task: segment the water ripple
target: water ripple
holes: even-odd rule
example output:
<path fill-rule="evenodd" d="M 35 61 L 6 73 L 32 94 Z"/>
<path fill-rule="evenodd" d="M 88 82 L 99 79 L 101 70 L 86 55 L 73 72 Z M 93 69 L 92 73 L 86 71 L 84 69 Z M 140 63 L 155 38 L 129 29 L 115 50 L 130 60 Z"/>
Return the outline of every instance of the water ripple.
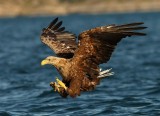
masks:
<path fill-rule="evenodd" d="M 134 37 L 131 39 L 127 38 L 118 45 L 113 54 L 111 60 L 106 64 L 101 65 L 103 69 L 113 68 L 115 75 L 108 78 L 103 79 L 101 83 L 94 91 L 88 92 L 82 92 L 80 96 L 75 99 L 69 97 L 66 99 L 60 97 L 58 93 L 54 92 L 52 88 L 48 85 L 51 81 L 55 81 L 55 77 L 59 75 L 53 66 L 40 67 L 40 61 L 49 55 L 54 55 L 54 52 L 40 42 L 39 37 L 42 28 L 46 26 L 54 17 L 53 16 L 47 17 L 20 17 L 0 19 L 0 30 L 0 36 L 1 40 L 0 45 L 0 94 L 0 116 L 62 116 L 60 115 L 69 116 L 85 116 L 89 115 L 108 116 L 135 116 L 139 115 L 150 116 L 160 116 L 160 88 L 159 90 L 160 82 L 160 64 L 159 60 L 160 54 L 159 50 L 160 36 L 159 29 L 160 31 L 160 17 L 159 13 L 129 13 L 127 14 L 112 14 L 90 15 L 79 15 L 75 14 L 66 16 L 59 17 L 64 20 L 64 24 L 68 30 L 74 33 L 79 33 L 83 30 L 106 24 L 120 23 L 144 21 L 146 26 L 150 27 L 146 31 L 148 35 L 145 37 Z"/>

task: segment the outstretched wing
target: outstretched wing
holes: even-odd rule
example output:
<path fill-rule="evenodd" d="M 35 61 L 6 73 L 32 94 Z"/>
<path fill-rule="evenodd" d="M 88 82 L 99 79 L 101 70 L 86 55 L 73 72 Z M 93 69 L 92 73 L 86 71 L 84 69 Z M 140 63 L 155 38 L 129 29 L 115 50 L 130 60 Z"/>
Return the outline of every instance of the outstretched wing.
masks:
<path fill-rule="evenodd" d="M 130 37 L 131 36 L 135 35 L 142 36 L 147 35 L 144 33 L 136 32 L 136 30 L 141 30 L 147 28 L 142 26 L 139 26 L 143 24 L 143 23 L 139 22 L 141 23 L 134 23 L 122 25 L 117 25 L 119 26 L 114 25 L 108 26 L 103 26 L 91 29 L 84 32 L 79 35 L 79 45 L 77 50 L 73 58 L 73 61 L 76 61 L 77 64 L 76 65 L 83 69 L 83 70 L 87 77 L 94 78 L 95 76 L 95 78 L 99 75 L 98 66 L 100 64 L 108 62 L 117 44 L 118 43 L 124 38 L 128 36 Z"/>
<path fill-rule="evenodd" d="M 75 35 L 67 31 L 65 31 L 65 27 L 61 27 L 62 23 L 62 21 L 58 22 L 58 18 L 57 18 L 53 20 L 48 27 L 43 29 L 42 32 L 41 37 L 41 41 L 47 45 L 55 52 L 57 56 L 65 58 L 72 58 L 74 54 L 76 47 L 77 49 L 76 37 Z"/>

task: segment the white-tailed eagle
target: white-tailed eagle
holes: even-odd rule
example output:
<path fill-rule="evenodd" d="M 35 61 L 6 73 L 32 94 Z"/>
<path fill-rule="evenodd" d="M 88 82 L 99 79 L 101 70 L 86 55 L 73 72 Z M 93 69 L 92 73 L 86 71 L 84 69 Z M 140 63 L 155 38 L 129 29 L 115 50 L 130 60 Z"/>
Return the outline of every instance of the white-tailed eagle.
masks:
<path fill-rule="evenodd" d="M 58 57 L 52 56 L 50 56 L 45 59 L 41 62 L 41 65 L 50 64 L 54 66 L 59 72 L 64 80 L 61 81 L 57 78 L 56 77 L 57 82 L 51 82 L 50 85 L 63 97 L 67 97 L 68 95 L 72 97 L 80 96 L 81 91 L 86 91 L 93 90 L 103 77 L 109 76 L 113 74 L 110 70 L 101 71 L 99 65 L 108 62 L 116 46 L 122 39 L 126 37 L 130 37 L 135 35 L 138 36 L 142 36 L 146 35 L 145 33 L 137 32 L 137 30 L 141 30 L 147 28 L 143 26 L 140 26 L 144 23 L 143 22 L 139 22 L 121 25 L 116 25 L 102 26 L 98 27 L 82 32 L 78 37 L 78 43 L 76 40 L 76 35 L 68 31 L 65 31 L 65 27 L 61 27 L 62 23 L 62 21 L 58 21 L 58 17 L 50 23 L 48 27 L 42 30 L 41 39 L 42 42 L 47 45 L 54 51 L 57 56 Z"/>

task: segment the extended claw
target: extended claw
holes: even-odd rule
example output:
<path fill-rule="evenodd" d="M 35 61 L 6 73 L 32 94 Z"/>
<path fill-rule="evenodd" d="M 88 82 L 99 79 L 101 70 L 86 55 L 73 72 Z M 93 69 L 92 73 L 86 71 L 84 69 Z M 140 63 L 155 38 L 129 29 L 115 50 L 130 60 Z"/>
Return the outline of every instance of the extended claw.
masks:
<path fill-rule="evenodd" d="M 62 97 L 66 98 L 68 94 L 64 87 L 60 86 L 62 85 L 57 84 L 57 82 L 51 82 L 50 85 L 54 90 L 55 91 L 57 91 Z"/>
<path fill-rule="evenodd" d="M 56 80 L 59 86 L 65 88 L 63 89 L 67 90 L 67 88 L 64 83 L 60 80 L 59 81 L 58 77 L 56 77 Z"/>
<path fill-rule="evenodd" d="M 53 90 L 56 91 L 60 92 L 60 88 L 59 90 L 60 86 L 55 82 L 51 82 L 50 85 L 51 86 L 55 89 Z"/>

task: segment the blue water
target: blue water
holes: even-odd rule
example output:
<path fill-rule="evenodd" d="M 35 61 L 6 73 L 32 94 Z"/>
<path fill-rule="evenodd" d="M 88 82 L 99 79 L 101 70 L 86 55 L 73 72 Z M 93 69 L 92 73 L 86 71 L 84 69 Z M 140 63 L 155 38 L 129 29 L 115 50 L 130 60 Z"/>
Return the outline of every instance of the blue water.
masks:
<path fill-rule="evenodd" d="M 101 116 L 105 115 L 110 116 L 160 116 L 160 13 L 133 13 L 131 14 L 113 14 L 91 15 L 75 15 L 59 16 L 64 22 L 64 26 L 70 31 L 77 34 L 84 30 L 98 26 L 116 23 L 117 24 L 127 23 L 139 21 L 143 21 L 148 28 L 144 31 L 148 34 L 146 37 L 136 37 L 124 39 L 117 47 L 108 64 L 101 65 L 103 69 L 112 68 L 116 75 L 104 79 L 98 87 L 94 91 L 81 93 L 81 96 L 74 99 L 70 98 L 65 99 L 60 97 L 59 94 L 55 93 L 49 85 L 50 81 L 55 81 L 55 77 L 59 75 L 52 66 L 47 66 L 41 67 L 40 64 L 41 60 L 54 53 L 46 46 L 41 43 L 39 37 L 42 28 L 48 25 L 49 22 L 57 16 L 43 17 L 27 17 L 5 18 L 0 18 L 0 116 L 62 116 L 60 115 L 69 116 L 75 116 L 96 115 Z"/>

